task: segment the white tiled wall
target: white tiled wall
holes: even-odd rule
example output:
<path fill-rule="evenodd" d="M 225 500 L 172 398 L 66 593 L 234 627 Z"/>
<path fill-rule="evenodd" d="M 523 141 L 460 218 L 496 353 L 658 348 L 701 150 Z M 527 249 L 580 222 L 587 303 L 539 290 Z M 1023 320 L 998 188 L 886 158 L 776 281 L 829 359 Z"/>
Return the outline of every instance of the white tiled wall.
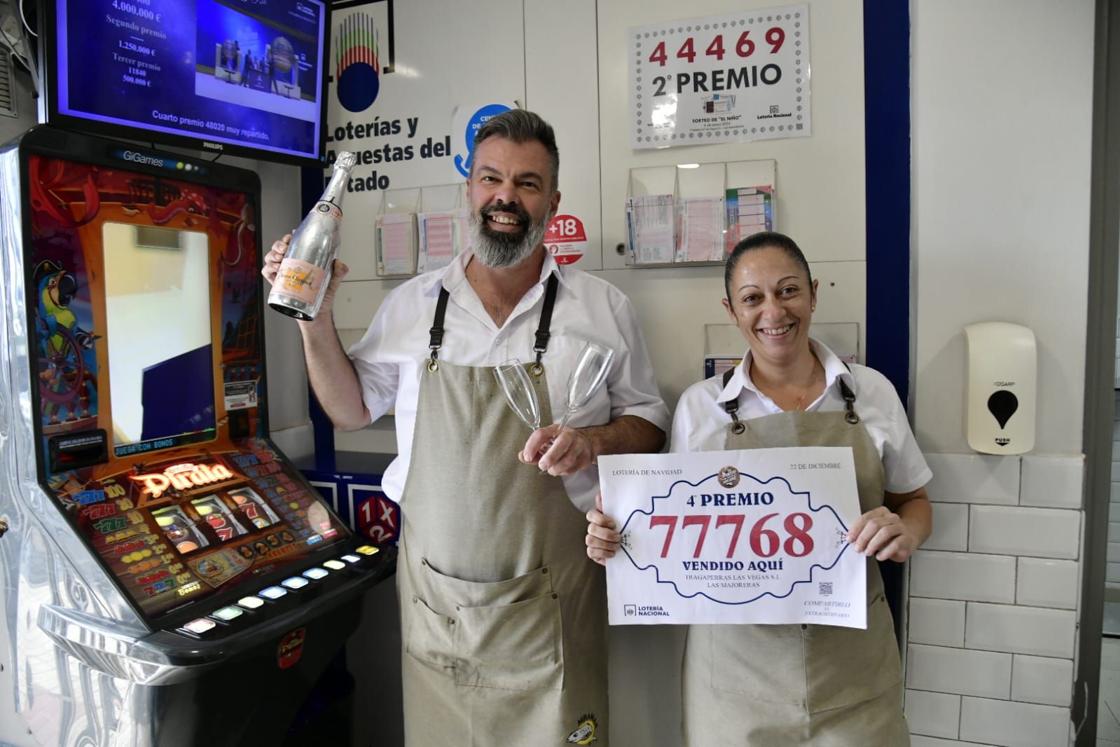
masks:
<path fill-rule="evenodd" d="M 1050 747 L 1067 743 L 1069 738 L 1069 709 L 1002 700 L 962 697 L 960 736 L 961 740 L 996 745 L 1028 745 L 1042 747 Z"/>
<path fill-rule="evenodd" d="M 1025 557 L 1019 557 L 1018 562 L 1016 600 L 1017 604 L 1075 610 L 1079 591 L 1078 564 L 1074 561 L 1059 560 Z"/>
<path fill-rule="evenodd" d="M 1077 580 L 1081 556 L 1083 459 L 1080 455 L 1056 456 L 991 457 L 973 454 L 927 454 L 935 479 L 926 487 L 934 504 L 935 533 L 910 562 L 906 711 L 915 746 L 991 745 L 1051 747 L 1069 743 L 1073 666 L 1077 621 Z M 1117 524 L 1114 543 L 1120 550 L 1120 528 Z"/>

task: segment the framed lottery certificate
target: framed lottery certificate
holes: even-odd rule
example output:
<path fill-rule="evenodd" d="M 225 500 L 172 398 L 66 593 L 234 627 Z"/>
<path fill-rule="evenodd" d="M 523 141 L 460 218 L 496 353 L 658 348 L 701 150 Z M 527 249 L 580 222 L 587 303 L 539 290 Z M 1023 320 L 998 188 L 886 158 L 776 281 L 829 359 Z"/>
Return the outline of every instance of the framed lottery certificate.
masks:
<path fill-rule="evenodd" d="M 623 549 L 606 564 L 610 624 L 810 623 L 866 628 L 866 558 L 850 548 L 845 535 L 860 512 L 851 448 L 813 447 L 711 452 L 603 456 L 598 460 L 605 513 L 619 522 Z"/>
<path fill-rule="evenodd" d="M 627 50 L 630 62 L 631 148 L 638 149 L 809 136 L 811 132 L 809 37 L 809 6 L 804 4 L 744 11 L 725 15 L 686 19 L 628 29 Z"/>

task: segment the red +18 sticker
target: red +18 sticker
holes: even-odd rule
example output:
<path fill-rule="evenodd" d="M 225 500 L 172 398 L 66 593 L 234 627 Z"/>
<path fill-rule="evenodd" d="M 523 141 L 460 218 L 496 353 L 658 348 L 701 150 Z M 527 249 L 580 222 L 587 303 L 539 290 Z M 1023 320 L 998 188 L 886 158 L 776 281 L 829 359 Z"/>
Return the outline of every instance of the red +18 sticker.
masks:
<path fill-rule="evenodd" d="M 583 256 L 587 248 L 587 238 L 584 226 L 580 219 L 570 214 L 558 214 L 551 220 L 546 229 L 544 242 L 548 250 L 554 257 L 557 263 L 562 265 L 576 262 Z"/>

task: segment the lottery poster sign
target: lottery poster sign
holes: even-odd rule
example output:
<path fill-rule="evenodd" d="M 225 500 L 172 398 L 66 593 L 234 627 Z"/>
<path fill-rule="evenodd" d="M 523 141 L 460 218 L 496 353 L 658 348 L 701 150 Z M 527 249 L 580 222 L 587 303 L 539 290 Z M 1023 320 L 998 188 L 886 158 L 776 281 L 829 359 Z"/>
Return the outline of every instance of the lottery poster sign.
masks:
<path fill-rule="evenodd" d="M 809 5 L 794 5 L 636 27 L 628 30 L 632 122 L 631 147 L 637 149 L 807 136 L 811 134 L 809 35 Z"/>
<path fill-rule="evenodd" d="M 866 628 L 866 558 L 853 550 L 845 537 L 860 512 L 851 448 L 813 447 L 599 457 L 604 512 L 619 522 L 623 549 L 606 564 L 610 624 L 774 624 L 807 623 Z"/>

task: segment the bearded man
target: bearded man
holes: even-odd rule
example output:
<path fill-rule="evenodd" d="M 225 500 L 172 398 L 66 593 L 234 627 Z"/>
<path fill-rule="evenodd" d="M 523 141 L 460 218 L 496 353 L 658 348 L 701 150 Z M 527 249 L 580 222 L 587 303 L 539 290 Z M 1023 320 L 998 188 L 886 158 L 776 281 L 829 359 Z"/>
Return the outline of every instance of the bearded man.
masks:
<path fill-rule="evenodd" d="M 559 157 L 552 128 L 531 111 L 511 110 L 487 121 L 477 133 L 467 188 L 471 213 L 471 247 L 447 267 L 413 278 L 388 294 L 362 339 L 345 353 L 338 340 L 329 309 L 346 269 L 339 261 L 318 318 L 300 324 L 311 384 L 324 410 L 339 428 L 360 429 L 395 407 L 398 455 L 383 477 L 383 491 L 401 503 L 404 521 L 397 575 L 402 624 L 405 733 L 407 745 L 590 743 L 607 741 L 606 606 L 603 570 L 586 556 L 584 513 L 593 507 L 598 478 L 595 460 L 601 454 L 659 451 L 670 417 L 657 389 L 642 336 L 629 300 L 616 288 L 596 276 L 558 265 L 542 244 L 546 226 L 557 210 Z M 545 423 L 553 423 L 567 405 L 567 383 L 584 344 L 591 340 L 615 350 L 604 388 L 563 427 L 553 424 L 529 432 L 507 404 L 493 368 L 514 358 L 525 365 Z M 271 283 L 288 244 L 286 236 L 267 254 L 263 274 Z"/>

